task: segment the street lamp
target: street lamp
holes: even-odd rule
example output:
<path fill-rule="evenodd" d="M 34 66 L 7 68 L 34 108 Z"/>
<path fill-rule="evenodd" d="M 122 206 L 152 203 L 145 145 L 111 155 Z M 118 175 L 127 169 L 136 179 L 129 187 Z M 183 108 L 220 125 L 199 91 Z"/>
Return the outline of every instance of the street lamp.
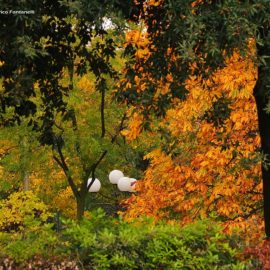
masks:
<path fill-rule="evenodd" d="M 121 191 L 129 191 L 131 185 L 130 178 L 128 177 L 123 177 L 119 179 L 117 185 L 118 189 Z"/>
<path fill-rule="evenodd" d="M 109 176 L 109 180 L 111 184 L 117 184 L 118 189 L 123 192 L 136 192 L 135 187 L 137 180 L 134 178 L 125 177 L 122 171 L 118 170 L 114 170 L 110 172 Z M 89 189 L 89 192 L 95 193 L 93 192 L 99 192 L 99 191 L 101 187 L 101 183 L 100 182 L 96 177 L 93 183 Z M 91 183 L 92 179 L 93 178 L 89 178 L 87 184 L 88 185 Z"/>
<path fill-rule="evenodd" d="M 114 170 L 112 171 L 111 171 L 109 175 L 109 179 L 110 183 L 115 184 L 117 184 L 119 179 L 123 177 L 124 177 L 124 175 L 122 171 L 118 170 Z"/>
<path fill-rule="evenodd" d="M 94 182 L 93 183 L 89 189 L 88 192 L 95 193 L 93 192 L 98 192 L 100 190 L 101 186 L 101 181 L 100 183 L 99 179 L 95 178 Z M 92 181 L 92 178 L 89 178 L 87 183 L 87 187 Z"/>
<path fill-rule="evenodd" d="M 131 192 L 135 192 L 136 191 L 135 188 L 137 180 L 134 178 L 130 178 L 130 187 L 128 191 Z"/>

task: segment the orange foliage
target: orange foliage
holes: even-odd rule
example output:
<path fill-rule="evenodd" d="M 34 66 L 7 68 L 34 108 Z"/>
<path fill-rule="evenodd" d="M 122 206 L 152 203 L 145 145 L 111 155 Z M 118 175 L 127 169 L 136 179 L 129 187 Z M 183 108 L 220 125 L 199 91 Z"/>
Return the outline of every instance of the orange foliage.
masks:
<path fill-rule="evenodd" d="M 147 33 L 142 31 L 137 30 L 133 30 L 126 33 L 126 46 L 131 45 L 135 45 L 137 48 L 135 56 L 136 56 L 137 61 L 145 61 L 150 54 L 149 47 L 149 41 L 147 38 Z"/>
<path fill-rule="evenodd" d="M 198 217 L 206 217 L 210 215 L 215 215 L 224 222 L 228 229 L 236 226 L 245 229 L 253 224 L 257 229 L 262 227 L 261 216 L 257 210 L 262 207 L 262 186 L 260 172 L 260 158 L 259 153 L 260 141 L 258 133 L 256 106 L 252 93 L 256 78 L 256 71 L 251 60 L 243 59 L 235 52 L 232 57 L 228 59 L 226 67 L 217 71 L 211 78 L 204 80 L 199 77 L 192 76 L 185 82 L 188 93 L 185 101 L 175 101 L 173 108 L 167 111 L 166 118 L 158 125 L 168 131 L 171 136 L 170 141 L 160 149 L 156 149 L 144 157 L 150 160 L 150 165 L 146 171 L 143 179 L 137 186 L 138 193 L 124 202 L 127 206 L 127 211 L 123 214 L 127 220 L 143 215 L 151 216 L 157 219 L 166 217 L 171 218 L 176 215 L 184 223 L 189 222 Z M 166 83 L 159 86 L 167 88 Z M 134 124 L 129 127 L 134 128 Z"/>
<path fill-rule="evenodd" d="M 75 219 L 76 217 L 76 202 L 74 196 L 70 187 L 65 188 L 67 189 L 61 190 L 59 191 L 57 195 L 53 199 L 53 205 L 55 205 L 61 212 L 64 216 Z"/>
<path fill-rule="evenodd" d="M 129 128 L 122 131 L 121 133 L 130 141 L 134 140 L 139 137 L 140 134 L 142 129 L 143 117 L 139 114 L 136 112 L 132 114 L 132 110 L 131 109 L 128 113 L 129 119 L 129 125 L 128 123 Z"/>

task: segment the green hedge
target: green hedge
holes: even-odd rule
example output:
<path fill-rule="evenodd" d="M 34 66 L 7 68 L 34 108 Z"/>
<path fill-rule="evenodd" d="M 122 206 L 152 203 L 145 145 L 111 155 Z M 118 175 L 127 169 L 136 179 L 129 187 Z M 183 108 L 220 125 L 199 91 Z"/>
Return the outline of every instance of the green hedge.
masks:
<path fill-rule="evenodd" d="M 249 269 L 247 265 L 240 261 L 238 257 L 240 249 L 239 244 L 239 239 L 235 236 L 228 237 L 223 234 L 218 226 L 208 221 L 202 221 L 183 227 L 159 223 L 155 225 L 149 221 L 141 221 L 130 224 L 117 220 L 108 219 L 102 211 L 98 211 L 90 220 L 85 220 L 79 225 L 75 223 L 70 223 L 64 235 L 66 240 L 71 244 L 70 248 L 79 256 L 80 260 L 86 269 L 96 269 L 100 270 L 107 269 L 127 270 L 136 269 L 166 269 L 170 270 L 177 269 L 222 269 Z"/>
<path fill-rule="evenodd" d="M 176 269 L 207 269 L 211 270 L 218 269 L 255 269 L 241 260 L 240 256 L 242 252 L 240 239 L 236 236 L 226 236 L 216 224 L 208 220 L 198 222 L 183 227 L 161 223 L 155 224 L 149 220 L 141 220 L 130 224 L 118 219 L 108 218 L 102 210 L 92 213 L 91 219 L 85 219 L 79 224 L 72 221 L 64 221 L 63 230 L 57 234 L 50 225 L 33 221 L 25 223 L 24 230 L 9 232 L 0 231 L 0 258 L 9 257 L 17 262 L 22 263 L 40 258 L 45 258 L 46 262 L 56 256 L 64 258 L 68 260 L 77 261 L 77 265 L 83 269 L 95 269 L 99 270 L 108 269 L 126 270 L 138 269 L 142 270 L 161 269 L 171 270 Z"/>

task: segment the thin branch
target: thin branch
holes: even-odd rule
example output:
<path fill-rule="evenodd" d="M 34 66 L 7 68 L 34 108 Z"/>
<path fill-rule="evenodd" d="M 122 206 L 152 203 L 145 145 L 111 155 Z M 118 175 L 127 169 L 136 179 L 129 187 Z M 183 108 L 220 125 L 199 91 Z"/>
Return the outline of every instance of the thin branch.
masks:
<path fill-rule="evenodd" d="M 248 219 L 248 218 L 260 210 L 263 209 L 263 206 L 261 206 L 257 208 L 254 208 L 247 214 L 235 216 L 236 217 L 230 218 L 226 217 L 226 219 L 232 221 L 238 218 Z"/>
<path fill-rule="evenodd" d="M 60 130 L 63 132 L 64 132 L 64 128 L 57 124 L 55 120 L 54 122 L 54 125 Z"/>
<path fill-rule="evenodd" d="M 123 130 L 124 126 L 124 122 L 126 119 L 126 114 L 125 112 L 122 118 L 116 133 L 112 138 L 111 141 L 111 143 L 114 143 L 121 131 Z"/>
<path fill-rule="evenodd" d="M 72 126 L 74 134 L 75 132 L 76 139 L 75 146 L 77 153 L 79 157 L 81 156 L 81 152 L 79 139 L 78 136 L 78 127 L 77 120 L 74 108 L 71 112 Z"/>
<path fill-rule="evenodd" d="M 12 149 L 16 149 L 19 147 L 17 146 L 13 146 L 8 148 L 7 148 L 5 152 L 0 154 L 0 159 L 1 159 L 10 154 L 10 151 L 14 150 Z"/>
<path fill-rule="evenodd" d="M 63 170 L 65 174 L 69 184 L 76 198 L 78 198 L 80 195 L 74 182 L 71 176 L 71 174 L 67 165 L 65 161 L 65 159 L 62 152 L 61 148 L 57 142 L 57 150 L 60 157 L 60 160 L 57 156 L 53 155 L 54 160 L 55 160 L 62 169 Z"/>
<path fill-rule="evenodd" d="M 115 200 L 115 197 L 110 197 L 105 195 L 101 192 L 99 192 L 98 195 L 104 198 L 111 200 Z"/>
<path fill-rule="evenodd" d="M 105 149 L 97 161 L 87 170 L 86 171 L 86 175 L 89 177 L 82 182 L 81 186 L 81 190 L 83 191 L 88 178 L 92 178 L 91 182 L 87 185 L 87 189 L 86 190 L 88 191 L 94 182 L 95 180 L 95 173 L 96 169 L 101 162 L 104 158 L 106 155 L 108 151 L 106 150 Z M 126 114 L 124 114 L 122 118 L 116 133 L 111 139 L 111 143 L 113 144 L 123 128 L 124 122 L 126 118 Z"/>
<path fill-rule="evenodd" d="M 72 59 L 69 64 L 68 66 L 69 82 L 69 90 L 73 90 L 74 86 L 73 85 L 74 69 L 74 63 L 73 59 Z"/>
<path fill-rule="evenodd" d="M 72 127 L 75 137 L 75 149 L 78 156 L 81 162 L 83 170 L 85 171 L 86 169 L 86 165 L 84 160 L 82 156 L 81 147 L 79 138 L 78 133 L 78 127 L 77 120 L 74 108 L 71 112 Z"/>
<path fill-rule="evenodd" d="M 96 205 L 109 205 L 114 206 L 114 204 L 110 203 L 106 203 L 103 202 L 99 203 L 93 203 Z"/>
<path fill-rule="evenodd" d="M 254 190 L 247 192 L 250 194 L 261 195 L 262 197 L 263 193 L 264 192 L 252 191 Z"/>
<path fill-rule="evenodd" d="M 95 171 L 98 166 L 106 155 L 107 154 L 107 150 L 103 151 L 103 152 L 99 158 L 97 162 L 92 165 L 88 173 L 86 174 L 89 175 L 88 179 L 91 175 L 92 180 L 91 181 L 87 186 L 87 191 L 88 191 L 94 182 L 95 180 Z M 81 184 L 84 186 L 84 183 Z"/>
<path fill-rule="evenodd" d="M 75 144 L 75 148 L 78 156 L 80 160 L 83 167 L 83 171 L 85 168 L 85 164 L 82 157 L 81 152 L 80 141 L 78 137 L 78 127 L 76 115 L 74 109 L 73 109 L 70 111 L 71 115 L 72 125 L 73 131 L 75 135 L 76 139 Z M 69 83 L 69 90 L 73 90 L 74 88 L 73 82 L 74 80 L 74 63 L 73 58 L 68 65 Z"/>
<path fill-rule="evenodd" d="M 105 136 L 106 129 L 105 128 L 105 116 L 104 112 L 105 106 L 105 89 L 106 88 L 102 87 L 101 92 L 101 103 L 100 107 L 101 121 L 101 138 L 104 138 Z"/>

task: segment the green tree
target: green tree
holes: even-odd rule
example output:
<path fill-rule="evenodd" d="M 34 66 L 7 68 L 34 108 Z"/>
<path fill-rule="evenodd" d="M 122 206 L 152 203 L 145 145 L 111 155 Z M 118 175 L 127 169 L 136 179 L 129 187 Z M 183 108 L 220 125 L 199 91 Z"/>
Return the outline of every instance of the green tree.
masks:
<path fill-rule="evenodd" d="M 103 23 L 105 15 L 112 13 L 113 7 L 123 8 L 117 1 L 46 1 L 39 2 L 33 1 L 22 2 L 2 3 L 1 7 L 7 14 L 1 14 L 0 19 L 1 28 L 0 35 L 1 60 L 0 75 L 2 81 L 0 118 L 2 127 L 20 124 L 25 117 L 28 125 L 40 135 L 38 139 L 41 145 L 48 145 L 52 147 L 54 159 L 64 172 L 77 202 L 77 215 L 79 220 L 83 215 L 87 192 L 95 180 L 97 168 L 108 152 L 108 143 L 114 143 L 123 125 L 124 117 L 115 129 L 115 133 L 111 135 L 107 133 L 105 117 L 105 109 L 106 95 L 108 91 L 107 78 L 116 79 L 118 74 L 111 65 L 111 59 L 115 57 L 116 44 L 106 30 Z M 75 107 L 71 105 L 68 98 L 73 89 L 74 77 L 82 75 L 86 73 L 93 73 L 92 79 L 100 98 L 100 124 L 101 130 L 99 135 L 104 148 L 95 156 L 90 161 L 83 149 L 77 112 Z M 72 140 L 76 155 L 80 161 L 82 171 L 79 184 L 76 180 L 66 159 L 66 153 L 65 146 Z M 33 10 L 35 14 L 13 14 L 11 10 Z M 68 130 L 72 130 L 72 136 L 68 138 Z M 92 177 L 92 182 L 87 184 L 88 177 Z M 68 72 L 68 81 L 63 80 Z M 96 133 L 98 132 L 96 127 L 92 127 Z"/>

